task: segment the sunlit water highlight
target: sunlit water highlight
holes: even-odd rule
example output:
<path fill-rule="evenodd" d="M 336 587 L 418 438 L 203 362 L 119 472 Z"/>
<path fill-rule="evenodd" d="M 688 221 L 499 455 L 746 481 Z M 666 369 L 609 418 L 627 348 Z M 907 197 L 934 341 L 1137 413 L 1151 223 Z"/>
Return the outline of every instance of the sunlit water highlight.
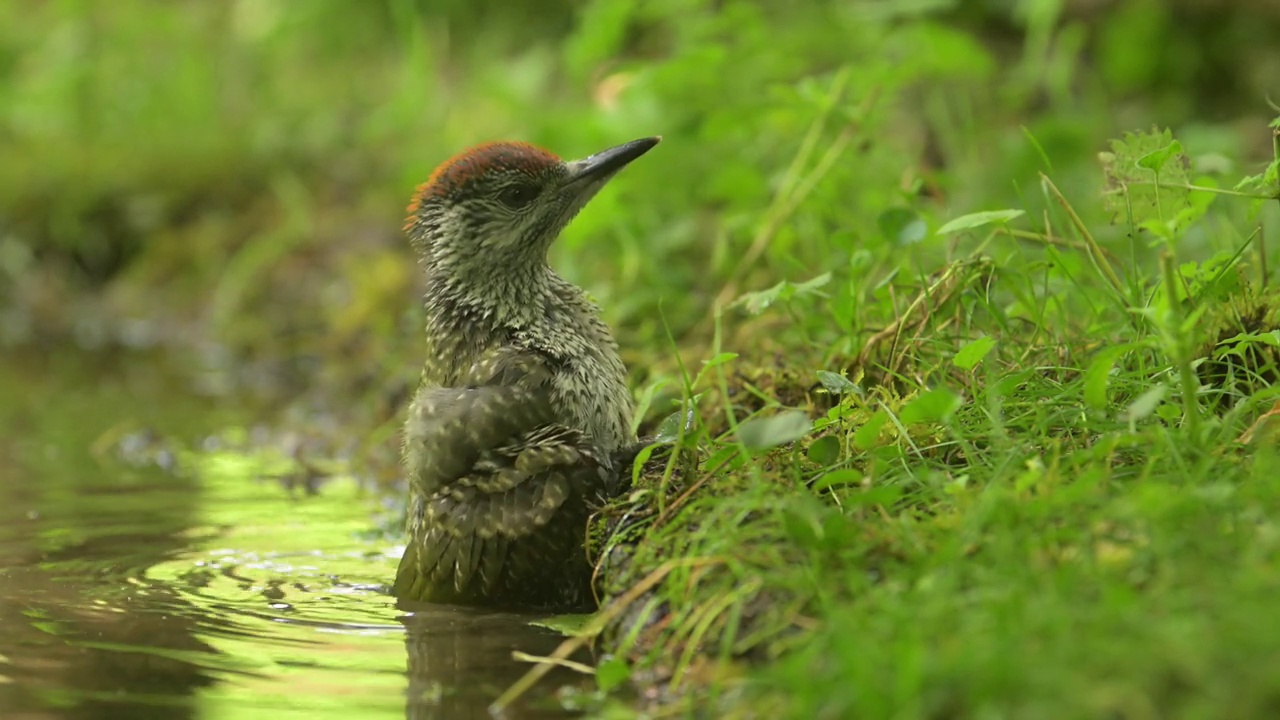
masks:
<path fill-rule="evenodd" d="M 235 411 L 172 391 L 155 369 L 97 358 L 55 355 L 0 360 L 0 718 L 436 717 L 447 718 L 489 717 L 486 706 L 527 668 L 510 653 L 548 654 L 562 638 L 530 623 L 531 617 L 425 606 L 407 614 L 385 591 L 401 548 L 373 531 L 378 501 L 350 480 L 336 479 L 316 494 L 290 490 L 277 481 L 254 478 L 254 459 L 229 451 L 210 450 L 133 466 L 103 453 L 101 439 L 115 427 L 134 424 L 192 440 L 232 420 Z M 567 717 L 550 692 L 577 677 L 560 673 L 544 684 L 540 694 L 509 717 Z"/>

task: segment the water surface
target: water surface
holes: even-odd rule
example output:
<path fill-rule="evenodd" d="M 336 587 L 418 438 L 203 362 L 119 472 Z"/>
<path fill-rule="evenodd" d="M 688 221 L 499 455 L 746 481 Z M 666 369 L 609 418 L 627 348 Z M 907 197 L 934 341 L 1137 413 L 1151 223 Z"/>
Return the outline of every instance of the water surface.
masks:
<path fill-rule="evenodd" d="M 220 448 L 210 437 L 245 421 L 246 409 L 188 393 L 160 361 L 129 355 L 92 355 L 61 351 L 0 355 L 0 718 L 162 718 L 489 717 L 485 706 L 528 667 L 510 657 L 512 650 L 547 655 L 562 638 L 528 623 L 531 618 L 437 606 L 400 609 L 386 591 L 400 548 L 375 531 L 380 499 L 351 479 L 335 478 L 314 495 L 261 475 L 262 458 Z M 541 693 L 509 717 L 567 717 L 550 694 L 576 677 L 559 672 L 541 685 Z"/>

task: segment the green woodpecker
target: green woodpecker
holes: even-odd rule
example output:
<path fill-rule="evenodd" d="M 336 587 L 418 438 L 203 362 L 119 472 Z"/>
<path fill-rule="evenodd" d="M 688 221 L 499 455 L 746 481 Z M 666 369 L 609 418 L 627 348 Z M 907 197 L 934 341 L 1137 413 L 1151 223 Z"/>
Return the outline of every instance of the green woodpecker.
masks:
<path fill-rule="evenodd" d="M 611 331 L 583 291 L 554 272 L 547 263 L 548 249 L 566 225 L 613 176 L 660 141 L 655 136 L 629 142 L 576 161 L 563 161 L 549 152 L 526 143 L 502 142 L 473 147 L 442 163 L 414 195 L 405 229 L 426 273 L 425 311 L 429 353 L 405 423 L 403 455 L 410 488 L 407 543 L 393 590 L 402 599 L 500 606 L 571 608 L 591 605 L 590 568 L 583 545 L 591 506 L 614 491 L 638 445 L 631 428 L 633 410 L 624 367 Z"/>

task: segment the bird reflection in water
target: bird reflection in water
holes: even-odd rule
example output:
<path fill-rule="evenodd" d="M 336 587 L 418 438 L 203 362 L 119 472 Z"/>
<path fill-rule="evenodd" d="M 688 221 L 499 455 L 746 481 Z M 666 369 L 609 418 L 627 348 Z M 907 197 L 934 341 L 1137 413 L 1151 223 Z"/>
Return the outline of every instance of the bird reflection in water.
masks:
<path fill-rule="evenodd" d="M 565 638 L 554 631 L 529 624 L 536 616 L 488 611 L 455 606 L 405 603 L 401 606 L 408 612 L 401 619 L 406 629 L 408 687 L 405 717 L 414 720 L 449 720 L 492 719 L 487 707 L 532 666 L 527 663 L 514 662 L 512 652 L 517 651 L 535 656 L 548 656 Z M 540 681 L 536 691 L 504 712 L 500 718 L 548 720 L 575 717 L 575 713 L 563 709 L 553 695 L 554 689 L 571 684 L 590 684 L 590 679 L 564 668 L 555 668 Z"/>

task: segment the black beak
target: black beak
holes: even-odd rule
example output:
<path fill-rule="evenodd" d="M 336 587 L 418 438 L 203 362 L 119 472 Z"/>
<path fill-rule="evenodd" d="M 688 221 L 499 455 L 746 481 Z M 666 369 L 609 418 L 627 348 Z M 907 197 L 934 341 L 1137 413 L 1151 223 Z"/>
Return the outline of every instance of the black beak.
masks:
<path fill-rule="evenodd" d="M 601 185 L 628 164 L 656 146 L 661 140 L 661 135 L 636 140 L 601 151 L 586 158 L 568 163 L 569 173 L 568 184 L 580 184 Z"/>

